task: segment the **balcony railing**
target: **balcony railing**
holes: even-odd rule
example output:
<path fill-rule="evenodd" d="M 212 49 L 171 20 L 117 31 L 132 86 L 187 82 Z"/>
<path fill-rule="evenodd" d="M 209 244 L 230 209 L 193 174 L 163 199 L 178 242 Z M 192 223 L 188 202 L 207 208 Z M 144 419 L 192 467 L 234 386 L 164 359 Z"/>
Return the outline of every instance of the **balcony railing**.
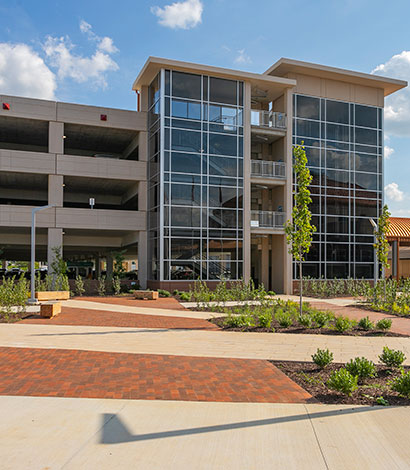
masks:
<path fill-rule="evenodd" d="M 285 113 L 269 111 L 261 110 L 251 110 L 251 124 L 254 126 L 258 126 L 263 128 L 267 128 L 278 129 L 282 130 L 286 129 L 286 115 Z"/>
<path fill-rule="evenodd" d="M 284 212 L 259 211 L 251 211 L 251 228 L 269 228 L 280 229 L 284 227 L 286 217 Z"/>
<path fill-rule="evenodd" d="M 284 162 L 269 161 L 259 160 L 251 160 L 251 176 L 266 178 L 286 178 L 286 167 Z"/>

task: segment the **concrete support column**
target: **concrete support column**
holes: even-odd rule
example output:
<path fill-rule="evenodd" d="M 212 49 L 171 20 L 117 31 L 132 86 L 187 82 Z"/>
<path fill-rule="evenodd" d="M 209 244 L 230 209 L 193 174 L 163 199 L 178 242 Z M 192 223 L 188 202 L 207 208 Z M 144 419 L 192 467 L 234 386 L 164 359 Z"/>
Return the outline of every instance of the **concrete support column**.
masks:
<path fill-rule="evenodd" d="M 52 265 L 55 260 L 55 254 L 53 249 L 57 248 L 61 248 L 61 255 L 63 250 L 63 230 L 60 228 L 48 228 L 48 241 L 47 252 L 48 272 L 51 276 L 55 274 L 52 269 Z"/>
<path fill-rule="evenodd" d="M 243 140 L 244 154 L 243 168 L 244 184 L 243 205 L 244 203 L 243 232 L 244 236 L 243 243 L 243 257 L 244 261 L 243 266 L 243 277 L 246 283 L 250 280 L 251 270 L 251 183 L 250 179 L 251 169 L 251 84 L 245 81 L 244 88 L 244 136 Z"/>
<path fill-rule="evenodd" d="M 95 257 L 95 270 L 96 278 L 99 279 L 97 278 L 101 277 L 101 259 L 99 255 Z"/>
<path fill-rule="evenodd" d="M 148 132 L 140 132 L 139 137 L 139 161 L 147 162 L 148 160 Z"/>
<path fill-rule="evenodd" d="M 147 211 L 147 205 L 148 187 L 148 183 L 145 181 L 141 181 L 139 182 L 138 191 L 138 210 L 141 211 Z"/>
<path fill-rule="evenodd" d="M 57 207 L 63 207 L 63 203 L 64 187 L 63 188 L 64 177 L 60 175 L 48 175 L 48 204 L 51 204 Z"/>
<path fill-rule="evenodd" d="M 64 153 L 64 123 L 51 121 L 49 124 L 49 143 L 48 147 L 49 153 L 62 154 Z"/>
<path fill-rule="evenodd" d="M 140 96 L 141 102 L 140 100 L 141 111 L 145 112 L 148 111 L 148 107 L 149 105 L 148 101 L 149 97 L 149 87 L 144 85 L 144 86 L 141 87 L 141 91 Z"/>
<path fill-rule="evenodd" d="M 145 289 L 147 288 L 148 266 L 148 236 L 147 231 L 142 231 L 139 233 L 138 250 L 138 277 L 140 288 Z"/>
<path fill-rule="evenodd" d="M 284 145 L 284 160 L 286 164 L 286 183 L 284 189 L 285 192 L 284 197 L 284 211 L 286 214 L 286 220 L 290 220 L 291 216 L 293 203 L 292 198 L 292 181 L 293 177 L 292 160 L 292 132 L 293 110 L 292 102 L 293 96 L 293 89 L 289 89 L 285 92 L 284 99 L 284 107 L 287 117 L 287 132 Z M 283 254 L 284 266 L 284 294 L 293 294 L 293 289 L 292 256 L 288 252 L 285 238 L 285 249 Z"/>
<path fill-rule="evenodd" d="M 265 236 L 263 237 L 262 238 L 262 242 L 261 265 L 261 281 L 263 284 L 266 290 L 269 290 L 269 236 Z"/>
<path fill-rule="evenodd" d="M 113 276 L 113 257 L 109 254 L 107 254 L 106 259 L 106 276 L 107 280 L 112 280 Z"/>

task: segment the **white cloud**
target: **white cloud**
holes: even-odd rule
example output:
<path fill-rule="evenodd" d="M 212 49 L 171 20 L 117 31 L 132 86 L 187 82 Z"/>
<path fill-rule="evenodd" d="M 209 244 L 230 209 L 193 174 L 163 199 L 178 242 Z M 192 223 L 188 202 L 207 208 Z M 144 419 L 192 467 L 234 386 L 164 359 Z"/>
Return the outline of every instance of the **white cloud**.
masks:
<path fill-rule="evenodd" d="M 95 84 L 104 87 L 107 85 L 105 76 L 106 72 L 118 70 L 118 64 L 112 59 L 111 55 L 119 50 L 114 45 L 112 38 L 106 37 L 98 37 L 92 30 L 92 26 L 83 20 L 80 23 L 80 31 L 88 36 L 89 40 L 96 42 L 96 50 L 90 57 L 86 57 L 79 55 L 74 52 L 75 47 L 67 36 L 59 38 L 48 36 L 43 46 L 46 55 L 52 67 L 56 68 L 58 79 L 70 78 L 77 82 L 82 83 L 87 81 L 91 81 Z"/>
<path fill-rule="evenodd" d="M 391 156 L 395 151 L 393 148 L 386 145 L 384 147 L 384 155 L 385 159 L 389 159 Z"/>
<path fill-rule="evenodd" d="M 56 78 L 54 74 L 44 62 L 44 61 L 32 48 L 25 44 L 18 44 L 0 43 L 0 93 L 44 99 L 55 99 L 56 82 Z"/>
<path fill-rule="evenodd" d="M 410 90 L 407 86 L 405 89 L 401 90 L 386 98 L 385 115 L 385 128 L 390 134 L 400 136 L 410 136 Z M 378 65 L 371 73 L 390 77 L 408 81 L 410 80 L 410 51 L 404 51 L 399 54 L 396 54 L 383 64 Z"/>
<path fill-rule="evenodd" d="M 92 33 L 92 26 L 84 20 L 81 20 L 80 25 L 80 31 L 83 33 Z"/>
<path fill-rule="evenodd" d="M 238 54 L 234 61 L 237 64 L 248 64 L 252 62 L 250 56 L 245 53 L 245 49 L 242 49 L 238 51 Z"/>
<path fill-rule="evenodd" d="M 186 1 L 175 2 L 170 5 L 166 5 L 163 9 L 157 6 L 151 8 L 151 12 L 159 18 L 159 24 L 174 29 L 189 29 L 194 27 L 201 23 L 202 19 L 203 5 L 200 0 L 184 0 Z"/>
<path fill-rule="evenodd" d="M 404 197 L 404 192 L 399 189 L 398 184 L 393 182 L 385 186 L 384 190 L 386 195 L 388 199 L 398 202 L 403 201 Z"/>
<path fill-rule="evenodd" d="M 94 33 L 90 24 L 83 20 L 81 20 L 80 25 L 80 30 L 82 33 L 87 35 L 89 40 L 97 42 L 97 49 L 107 53 L 112 54 L 119 51 L 114 45 L 112 38 L 106 36 L 102 37 L 99 36 Z"/>

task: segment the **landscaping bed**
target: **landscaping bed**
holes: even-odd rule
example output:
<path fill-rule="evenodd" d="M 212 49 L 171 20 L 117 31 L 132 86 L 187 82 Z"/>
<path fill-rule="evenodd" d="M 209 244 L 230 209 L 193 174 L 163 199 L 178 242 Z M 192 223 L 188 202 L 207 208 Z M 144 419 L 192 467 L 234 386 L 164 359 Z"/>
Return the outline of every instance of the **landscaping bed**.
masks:
<path fill-rule="evenodd" d="M 331 390 L 326 384 L 332 373 L 340 369 L 344 364 L 331 363 L 322 370 L 315 363 L 283 361 L 270 361 L 290 378 L 313 396 L 317 400 L 321 403 L 328 404 L 382 405 L 405 406 L 410 406 L 410 398 L 402 396 L 397 392 L 392 390 L 389 383 L 393 380 L 401 376 L 401 369 L 392 369 L 383 365 L 376 365 L 377 376 L 373 378 L 367 378 L 358 383 L 358 389 L 352 392 L 350 396 Z M 410 367 L 406 366 L 402 368 L 405 372 L 410 372 Z"/>
<path fill-rule="evenodd" d="M 215 317 L 208 320 L 210 322 L 216 325 L 223 330 L 228 331 L 263 333 L 281 333 L 304 334 L 316 334 L 342 336 L 354 336 L 377 337 L 381 336 L 386 337 L 408 337 L 408 335 L 396 333 L 389 331 L 384 331 L 372 329 L 367 331 L 359 328 L 357 325 L 343 332 L 339 331 L 334 328 L 325 327 L 321 328 L 317 327 L 304 327 L 300 325 L 294 325 L 287 327 L 281 327 L 277 321 L 273 318 L 270 328 L 258 326 L 231 326 L 230 324 L 226 324 L 226 317 Z"/>

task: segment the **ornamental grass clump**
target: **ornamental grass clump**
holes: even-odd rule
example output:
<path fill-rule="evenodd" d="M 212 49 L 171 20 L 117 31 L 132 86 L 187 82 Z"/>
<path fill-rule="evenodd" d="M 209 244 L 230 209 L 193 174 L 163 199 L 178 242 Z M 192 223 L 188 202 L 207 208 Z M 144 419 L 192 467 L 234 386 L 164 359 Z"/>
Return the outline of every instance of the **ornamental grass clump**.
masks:
<path fill-rule="evenodd" d="M 349 396 L 358 388 L 358 376 L 353 376 L 346 368 L 342 368 L 333 372 L 330 377 L 326 384 L 331 389 L 339 392 Z"/>
<path fill-rule="evenodd" d="M 281 310 L 277 310 L 279 311 L 275 314 L 275 318 L 281 328 L 289 328 L 294 323 L 290 314 Z"/>
<path fill-rule="evenodd" d="M 307 314 L 301 314 L 303 315 L 299 315 L 298 320 L 299 324 L 306 328 L 311 328 L 312 326 L 312 320 L 311 315 Z"/>
<path fill-rule="evenodd" d="M 326 349 L 322 350 L 318 348 L 316 352 L 316 353 L 311 356 L 313 361 L 319 368 L 323 369 L 333 361 L 333 353 L 328 350 L 330 349 Z"/>
<path fill-rule="evenodd" d="M 262 312 L 257 315 L 258 323 L 259 327 L 264 328 L 270 328 L 272 323 L 272 313 L 268 312 Z"/>
<path fill-rule="evenodd" d="M 402 396 L 407 397 L 405 398 L 410 398 L 410 372 L 404 373 L 406 372 L 402 371 L 400 376 L 391 381 L 390 383 L 392 390 L 396 391 L 397 392 Z"/>
<path fill-rule="evenodd" d="M 396 368 L 400 367 L 405 360 L 406 358 L 405 354 L 401 351 L 399 350 L 395 350 L 391 349 L 386 346 L 383 348 L 383 352 L 379 357 L 380 361 L 386 365 L 387 367 Z"/>
<path fill-rule="evenodd" d="M 350 360 L 346 365 L 346 370 L 351 373 L 351 375 L 359 377 L 359 379 L 374 378 L 376 375 L 376 369 L 375 364 L 371 361 L 363 357 L 357 357 Z"/>

